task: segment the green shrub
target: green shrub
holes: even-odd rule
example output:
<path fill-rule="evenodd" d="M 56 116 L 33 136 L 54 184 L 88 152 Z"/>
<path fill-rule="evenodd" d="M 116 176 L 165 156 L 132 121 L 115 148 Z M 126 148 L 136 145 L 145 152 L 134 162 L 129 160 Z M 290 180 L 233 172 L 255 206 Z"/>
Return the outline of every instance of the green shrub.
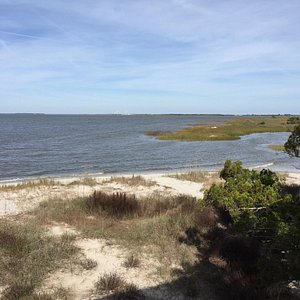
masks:
<path fill-rule="evenodd" d="M 262 255 L 257 263 L 260 264 L 260 276 L 265 280 L 273 281 L 300 277 L 300 259 L 299 255 L 300 247 L 300 209 L 299 202 L 298 193 L 293 187 L 294 195 L 288 193 L 291 189 L 284 187 L 283 183 L 274 172 L 268 170 L 256 171 L 242 168 L 241 162 L 236 162 L 226 161 L 224 168 L 219 175 L 226 181 L 221 185 L 213 185 L 205 194 L 205 203 L 223 208 L 228 211 L 232 219 L 233 227 L 238 233 L 246 238 L 250 237 L 260 242 L 262 246 L 261 253 Z M 236 256 L 235 247 L 226 247 L 226 256 L 232 257 Z M 243 242 L 239 241 L 240 248 L 242 248 Z M 244 251 L 249 251 L 244 247 Z"/>

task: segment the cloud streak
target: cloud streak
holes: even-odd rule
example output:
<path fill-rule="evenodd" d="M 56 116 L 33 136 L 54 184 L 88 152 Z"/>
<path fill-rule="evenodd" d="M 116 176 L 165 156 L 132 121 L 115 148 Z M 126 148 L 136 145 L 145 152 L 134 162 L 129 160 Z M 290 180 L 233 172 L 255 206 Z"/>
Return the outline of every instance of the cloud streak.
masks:
<path fill-rule="evenodd" d="M 300 55 L 298 50 L 300 45 L 299 22 L 300 2 L 292 0 L 287 3 L 282 0 L 245 2 L 237 0 L 223 1 L 174 0 L 164 1 L 129 0 L 79 1 L 50 1 L 18 0 L 12 1 L 0 0 L 0 111 L 35 111 L 73 113 L 108 113 L 124 109 L 133 113 L 162 112 L 202 113 L 206 112 L 239 113 L 300 113 L 299 89 L 300 69 Z"/>

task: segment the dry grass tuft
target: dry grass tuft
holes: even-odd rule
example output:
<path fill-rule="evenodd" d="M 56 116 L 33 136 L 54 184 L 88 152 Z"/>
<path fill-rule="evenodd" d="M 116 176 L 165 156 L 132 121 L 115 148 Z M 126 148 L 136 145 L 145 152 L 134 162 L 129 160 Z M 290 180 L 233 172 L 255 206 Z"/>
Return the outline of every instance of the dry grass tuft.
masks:
<path fill-rule="evenodd" d="M 137 214 L 139 210 L 139 204 L 137 199 L 133 196 L 128 196 L 124 193 L 115 193 L 111 195 L 104 193 L 100 191 L 95 191 L 90 197 L 86 198 L 85 205 L 88 211 L 92 213 L 99 213 L 104 212 L 111 216 L 118 217 L 133 216 Z"/>
<path fill-rule="evenodd" d="M 155 181 L 145 179 L 145 178 L 139 175 L 138 176 L 132 175 L 131 177 L 127 176 L 117 177 L 112 177 L 108 180 L 104 181 L 104 183 L 116 182 L 121 184 L 125 184 L 131 186 L 143 186 L 148 187 L 153 186 L 157 184 Z"/>
<path fill-rule="evenodd" d="M 136 255 L 132 254 L 130 254 L 125 260 L 123 264 L 125 266 L 123 267 L 130 268 L 137 268 L 141 265 L 141 261 L 140 260 Z"/>
<path fill-rule="evenodd" d="M 137 286 L 131 283 L 127 283 L 123 278 L 116 273 L 109 273 L 101 276 L 99 278 L 95 285 L 96 289 L 96 292 L 100 294 L 113 294 L 113 299 L 118 300 L 133 300 L 144 299 L 144 297 L 140 291 L 138 290 Z"/>
<path fill-rule="evenodd" d="M 99 184 L 97 180 L 95 179 L 97 178 L 90 177 L 86 177 L 78 180 L 76 180 L 68 184 L 71 186 L 74 185 L 82 185 L 91 186 L 91 187 L 95 186 Z"/>
<path fill-rule="evenodd" d="M 109 292 L 113 292 L 123 289 L 126 284 L 125 280 L 120 276 L 116 273 L 109 273 L 101 275 L 95 285 L 96 287 L 96 292 L 100 293 L 103 292 L 107 293 Z"/>
<path fill-rule="evenodd" d="M 186 173 L 181 173 L 173 175 L 168 176 L 174 178 L 181 180 L 194 182 L 199 183 L 203 183 L 205 189 L 209 188 L 213 183 L 217 184 L 222 182 L 222 181 L 219 176 L 219 173 L 217 172 L 196 171 L 195 171 L 191 171 Z"/>
<path fill-rule="evenodd" d="M 4 299 L 23 299 L 25 297 L 31 298 L 36 288 L 40 286 L 43 280 L 48 273 L 60 267 L 64 262 L 69 261 L 76 254 L 78 250 L 73 244 L 73 238 L 66 235 L 59 237 L 51 237 L 44 234 L 44 232 L 33 223 L 22 223 L 22 225 L 16 224 L 11 221 L 5 220 L 0 220 L 0 286 L 8 286 L 3 293 Z"/>
<path fill-rule="evenodd" d="M 52 179 L 48 179 L 44 178 L 46 179 L 41 179 L 36 181 L 32 181 L 24 182 L 16 184 L 8 185 L 4 185 L 0 186 L 0 190 L 3 191 L 16 191 L 24 189 L 33 189 L 38 187 L 47 186 L 49 187 L 54 186 L 61 185 L 60 183 Z"/>
<path fill-rule="evenodd" d="M 85 270 L 91 270 L 97 267 L 98 264 L 97 261 L 96 261 L 92 259 L 87 258 L 83 260 L 80 263 L 80 264 L 83 268 Z"/>

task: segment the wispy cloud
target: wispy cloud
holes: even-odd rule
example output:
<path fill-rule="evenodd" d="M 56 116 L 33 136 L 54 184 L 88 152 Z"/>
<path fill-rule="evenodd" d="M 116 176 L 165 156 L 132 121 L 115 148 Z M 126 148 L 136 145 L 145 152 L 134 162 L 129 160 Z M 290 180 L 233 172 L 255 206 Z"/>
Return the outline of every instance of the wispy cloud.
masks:
<path fill-rule="evenodd" d="M 226 1 L 173 0 L 163 1 L 130 0 L 78 1 L 0 0 L 0 111 L 21 111 L 28 110 L 52 112 L 111 112 L 124 108 L 132 112 L 289 112 L 300 113 L 299 89 L 300 69 L 300 34 L 298 29 L 300 24 L 300 4 L 299 0 L 249 1 L 234 0 Z"/>

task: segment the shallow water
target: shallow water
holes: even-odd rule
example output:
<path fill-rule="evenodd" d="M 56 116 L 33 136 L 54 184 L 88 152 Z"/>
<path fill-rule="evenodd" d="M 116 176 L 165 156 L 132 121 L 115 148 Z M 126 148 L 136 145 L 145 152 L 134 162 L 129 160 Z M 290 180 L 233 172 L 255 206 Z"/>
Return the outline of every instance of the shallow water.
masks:
<path fill-rule="evenodd" d="M 285 154 L 268 149 L 267 144 L 283 144 L 288 137 L 289 133 L 273 133 L 255 134 L 243 137 L 237 141 L 195 142 L 161 141 L 144 135 L 145 131 L 158 130 L 172 130 L 198 123 L 209 123 L 213 124 L 231 118 L 227 116 L 197 116 L 133 115 L 129 116 L 111 115 L 12 115 L 0 114 L 0 179 L 24 178 L 42 176 L 55 176 L 80 174 L 141 172 L 163 170 L 171 170 L 197 168 L 213 170 L 221 168 L 226 159 L 241 160 L 247 166 L 268 166 L 275 170 L 286 171 L 299 171 L 300 165 L 300 159 L 292 158 Z"/>

